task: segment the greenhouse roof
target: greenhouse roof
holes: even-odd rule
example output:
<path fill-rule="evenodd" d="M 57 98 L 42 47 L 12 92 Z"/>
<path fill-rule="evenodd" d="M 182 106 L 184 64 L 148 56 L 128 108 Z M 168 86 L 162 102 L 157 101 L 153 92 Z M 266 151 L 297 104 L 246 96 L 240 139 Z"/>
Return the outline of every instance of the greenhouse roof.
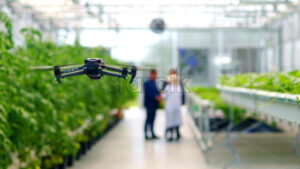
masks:
<path fill-rule="evenodd" d="M 298 10 L 300 4 L 299 0 L 184 0 L 130 0 L 50 0 L 18 0 L 14 3 L 29 7 L 36 13 L 38 13 L 38 18 L 43 19 L 52 19 L 58 27 L 67 28 L 81 28 L 104 29 L 108 28 L 133 29 L 141 29 L 148 28 L 151 22 L 155 18 L 163 18 L 166 24 L 169 29 L 204 28 L 220 28 L 245 27 L 258 28 L 263 26 Z"/>

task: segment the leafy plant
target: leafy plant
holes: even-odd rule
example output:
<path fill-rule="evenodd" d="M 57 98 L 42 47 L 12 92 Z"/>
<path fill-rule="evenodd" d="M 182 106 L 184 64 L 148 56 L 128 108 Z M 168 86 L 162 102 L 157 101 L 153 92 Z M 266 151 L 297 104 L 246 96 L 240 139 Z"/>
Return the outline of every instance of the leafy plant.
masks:
<path fill-rule="evenodd" d="M 285 93 L 296 94 L 300 94 L 300 72 L 297 70 L 294 71 L 286 73 L 281 72 L 279 73 L 269 73 L 257 74 L 253 73 L 249 74 L 225 75 L 221 76 L 220 79 L 220 83 L 223 85 L 227 86 L 240 87 L 253 89 L 257 89 L 276 92 Z"/>
<path fill-rule="evenodd" d="M 213 103 L 213 107 L 216 109 L 218 109 L 222 110 L 224 114 L 226 119 L 228 120 L 230 119 L 230 115 L 231 109 L 230 105 L 229 105 L 223 101 L 220 95 L 220 91 L 218 89 L 211 87 L 195 87 L 197 88 L 192 88 L 192 91 L 196 93 L 197 95 L 203 99 L 207 100 Z M 234 123 L 236 123 L 236 124 L 240 122 L 244 119 L 245 115 L 245 110 L 235 106 L 233 106 L 234 116 Z"/>
<path fill-rule="evenodd" d="M 43 168 L 51 168 L 56 164 L 61 163 L 64 157 L 76 153 L 80 147 L 77 138 L 69 135 L 70 132 L 75 131 L 82 126 L 87 119 L 93 122 L 83 134 L 89 139 L 101 130 L 105 130 L 99 126 L 105 125 L 106 121 L 100 121 L 96 118 L 100 113 L 107 119 L 111 118 L 108 113 L 112 109 L 124 107 L 127 102 L 135 98 L 135 91 L 129 87 L 123 90 L 111 90 L 111 84 L 121 84 L 125 80 L 108 77 L 103 77 L 101 80 L 93 81 L 84 76 L 72 78 L 64 79 L 62 84 L 58 84 L 54 79 L 53 72 L 33 72 L 27 68 L 31 65 L 58 65 L 68 63 L 83 63 L 85 58 L 103 58 L 109 64 L 117 63 L 109 55 L 107 49 L 101 47 L 95 48 L 88 48 L 80 46 L 78 43 L 74 46 L 66 45 L 57 45 L 52 42 L 44 42 L 40 32 L 31 28 L 22 29 L 22 32 L 25 37 L 25 46 L 18 47 L 14 47 L 11 36 L 11 23 L 8 17 L 4 13 L 0 13 L 0 22 L 4 22 L 6 27 L 6 32 L 0 32 L 0 166 L 5 169 L 12 163 L 11 152 L 17 153 L 20 161 L 25 164 L 28 164 L 27 168 L 37 168 L 41 161 L 47 166 Z"/>
<path fill-rule="evenodd" d="M 14 44 L 12 38 L 12 25 L 11 21 L 7 15 L 6 13 L 0 12 L 0 23 L 3 23 L 6 29 L 6 31 L 0 31 L 0 50 L 4 50 L 13 48 Z"/>

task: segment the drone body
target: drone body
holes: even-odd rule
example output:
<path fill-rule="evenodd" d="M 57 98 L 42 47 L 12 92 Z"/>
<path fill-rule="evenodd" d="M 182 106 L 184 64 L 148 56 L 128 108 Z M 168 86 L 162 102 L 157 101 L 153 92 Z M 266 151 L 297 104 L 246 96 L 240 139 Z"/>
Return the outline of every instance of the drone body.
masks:
<path fill-rule="evenodd" d="M 110 76 L 126 79 L 128 74 L 131 75 L 130 83 L 132 83 L 136 75 L 137 70 L 137 66 L 125 66 L 121 68 L 110 66 L 104 64 L 104 60 L 99 58 L 87 58 L 84 63 L 86 63 L 82 66 L 75 65 L 73 64 L 69 65 L 57 66 L 37 67 L 33 67 L 32 69 L 39 70 L 54 70 L 54 74 L 56 78 L 56 80 L 60 83 L 62 78 L 65 78 L 73 76 L 84 75 L 86 74 L 90 79 L 95 80 L 101 79 L 101 77 L 105 75 Z M 66 69 L 66 68 L 70 68 L 71 69 Z M 61 70 L 61 69 L 65 69 L 66 70 Z M 77 66 L 79 67 L 74 67 Z"/>
<path fill-rule="evenodd" d="M 104 61 L 101 59 L 92 58 L 90 59 L 85 59 L 86 71 L 87 76 L 91 79 L 94 80 L 100 79 L 103 75 L 103 71 L 102 67 L 98 66 L 101 64 L 104 64 Z"/>

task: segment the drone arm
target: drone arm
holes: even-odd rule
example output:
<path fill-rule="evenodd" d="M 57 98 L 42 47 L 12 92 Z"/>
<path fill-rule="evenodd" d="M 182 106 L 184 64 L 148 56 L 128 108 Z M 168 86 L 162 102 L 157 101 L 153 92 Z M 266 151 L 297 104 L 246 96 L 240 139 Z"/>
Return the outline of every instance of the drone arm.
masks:
<path fill-rule="evenodd" d="M 81 75 L 85 73 L 85 70 L 82 70 L 85 66 L 78 67 L 70 69 L 68 69 L 61 71 L 59 67 L 57 66 L 54 67 L 54 72 L 56 80 L 60 83 L 61 83 L 61 80 L 59 79 L 72 76 Z"/>
<path fill-rule="evenodd" d="M 121 74 L 122 70 L 120 69 L 108 66 L 104 66 L 104 68 L 111 71 L 120 72 Z"/>
<path fill-rule="evenodd" d="M 86 66 L 81 66 L 79 67 L 74 68 L 70 69 L 67 69 L 59 72 L 61 72 L 61 74 L 63 74 L 69 73 L 81 70 Z"/>
<path fill-rule="evenodd" d="M 114 76 L 114 77 L 123 78 L 123 76 L 119 74 L 114 73 L 106 71 L 102 71 L 103 75 Z"/>
<path fill-rule="evenodd" d="M 64 78 L 74 76 L 82 75 L 86 74 L 85 70 L 81 70 L 81 71 L 74 72 L 66 74 L 61 75 L 60 78 Z"/>
<path fill-rule="evenodd" d="M 108 66 L 104 66 L 104 68 L 108 70 L 117 72 L 122 73 L 120 75 L 118 74 L 112 73 L 114 74 L 110 76 L 115 76 L 121 78 L 126 79 L 128 72 L 129 71 L 125 68 L 120 69 Z M 110 73 L 112 72 L 107 72 Z"/>

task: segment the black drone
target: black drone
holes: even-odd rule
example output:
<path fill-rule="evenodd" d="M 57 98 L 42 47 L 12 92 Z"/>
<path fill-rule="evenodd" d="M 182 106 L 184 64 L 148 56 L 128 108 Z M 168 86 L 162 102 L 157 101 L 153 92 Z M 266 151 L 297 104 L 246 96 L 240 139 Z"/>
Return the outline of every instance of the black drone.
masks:
<path fill-rule="evenodd" d="M 126 81 L 128 73 L 131 77 L 130 82 L 131 84 L 136 76 L 137 70 L 138 69 L 136 66 L 124 65 L 120 68 L 119 67 L 109 66 L 104 64 L 104 60 L 99 58 L 87 58 L 86 60 L 85 58 L 85 63 L 82 67 L 77 64 L 72 64 L 57 66 L 49 66 L 35 67 L 31 67 L 31 69 L 36 70 L 47 71 L 54 70 L 54 74 L 58 82 L 61 83 L 61 79 L 64 78 L 73 76 L 84 75 L 86 74 L 90 79 L 95 80 L 101 79 L 102 76 L 106 75 L 125 79 Z M 66 70 L 61 70 L 64 69 Z"/>

